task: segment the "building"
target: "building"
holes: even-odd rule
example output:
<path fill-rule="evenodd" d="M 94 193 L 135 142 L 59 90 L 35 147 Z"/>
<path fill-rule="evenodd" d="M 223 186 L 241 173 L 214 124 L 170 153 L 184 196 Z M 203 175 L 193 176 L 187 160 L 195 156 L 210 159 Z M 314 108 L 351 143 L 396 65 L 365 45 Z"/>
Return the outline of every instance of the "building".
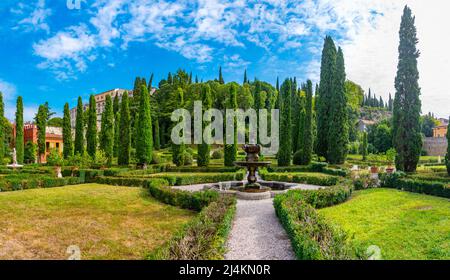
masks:
<path fill-rule="evenodd" d="M 107 91 L 96 95 L 95 96 L 97 115 L 97 125 L 98 129 L 100 129 L 101 121 L 101 117 L 105 107 L 106 101 L 106 96 L 109 95 L 114 99 L 116 95 L 118 95 L 120 101 L 124 92 L 128 92 L 129 96 L 132 96 L 132 92 L 131 90 L 121 89 L 115 89 Z M 70 109 L 71 125 L 72 129 L 75 129 L 76 122 L 77 108 L 77 107 Z M 88 104 L 84 104 L 83 106 L 83 110 L 86 111 L 87 110 L 89 106 Z"/>
<path fill-rule="evenodd" d="M 57 149 L 61 154 L 63 151 L 63 139 L 62 128 L 58 127 L 51 127 L 47 126 L 46 129 L 46 153 L 43 155 L 41 155 L 40 162 L 45 163 L 47 155 L 49 154 L 52 149 Z M 32 123 L 24 123 L 24 145 L 28 142 L 33 142 L 31 143 L 37 144 L 38 136 L 38 130 L 36 125 Z M 16 127 L 17 126 L 13 125 L 13 134 L 15 138 L 16 132 Z"/>
<path fill-rule="evenodd" d="M 443 157 L 446 156 L 448 143 L 447 138 L 441 137 L 436 138 L 434 137 L 425 137 L 423 143 L 423 150 L 425 151 L 427 155 L 432 156 L 439 156 Z"/>
<path fill-rule="evenodd" d="M 368 127 L 375 124 L 376 123 L 375 121 L 367 120 L 360 119 L 357 124 L 357 129 L 359 132 L 363 132 L 367 131 Z"/>
<path fill-rule="evenodd" d="M 433 128 L 433 138 L 445 138 L 447 134 L 448 126 L 446 125 L 440 125 Z"/>

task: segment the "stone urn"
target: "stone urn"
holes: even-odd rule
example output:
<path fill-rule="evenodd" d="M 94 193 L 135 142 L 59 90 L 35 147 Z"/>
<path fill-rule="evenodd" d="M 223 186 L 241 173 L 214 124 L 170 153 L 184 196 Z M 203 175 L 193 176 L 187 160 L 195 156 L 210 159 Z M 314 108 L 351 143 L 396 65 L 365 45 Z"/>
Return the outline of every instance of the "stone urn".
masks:
<path fill-rule="evenodd" d="M 374 174 L 378 173 L 379 169 L 377 166 L 372 166 L 370 169 L 371 173 Z"/>

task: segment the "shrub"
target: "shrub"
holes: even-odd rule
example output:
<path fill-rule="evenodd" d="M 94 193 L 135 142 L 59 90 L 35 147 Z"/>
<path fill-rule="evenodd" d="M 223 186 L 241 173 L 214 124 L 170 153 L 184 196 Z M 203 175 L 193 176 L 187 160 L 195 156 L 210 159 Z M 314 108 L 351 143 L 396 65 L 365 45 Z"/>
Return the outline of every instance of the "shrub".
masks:
<path fill-rule="evenodd" d="M 62 166 L 64 163 L 64 161 L 59 152 L 57 149 L 52 149 L 47 157 L 47 165 L 52 166 Z"/>
<path fill-rule="evenodd" d="M 214 159 L 223 159 L 224 155 L 222 150 L 216 150 L 214 151 L 213 152 L 211 158 Z"/>
<path fill-rule="evenodd" d="M 394 188 L 406 191 L 425 194 L 442 197 L 450 198 L 450 185 L 445 183 L 440 182 L 426 181 L 415 179 L 409 179 L 405 178 L 404 174 L 397 172 L 391 174 L 383 174 L 381 177 L 381 186 L 388 188 Z"/>
<path fill-rule="evenodd" d="M 299 150 L 300 151 L 295 152 L 293 158 L 293 164 L 297 165 L 301 165 L 303 160 L 303 155 L 301 151 Z"/>
<path fill-rule="evenodd" d="M 152 159 L 151 164 L 160 164 L 161 162 L 161 158 L 157 152 L 153 151 L 152 154 Z"/>
<path fill-rule="evenodd" d="M 362 173 L 364 174 L 358 174 L 358 176 L 353 178 L 352 179 L 355 190 L 359 190 L 371 188 L 379 187 L 379 180 L 375 178 L 373 178 L 370 174 L 366 173 Z"/>
<path fill-rule="evenodd" d="M 222 259 L 225 252 L 225 243 L 230 230 L 236 207 L 236 200 L 229 196 L 221 196 L 212 202 L 200 212 L 198 216 L 188 224 L 179 232 L 165 244 L 148 255 L 148 259 L 155 260 L 201 260 Z"/>
<path fill-rule="evenodd" d="M 192 154 L 186 151 L 183 154 L 183 165 L 188 166 L 192 165 L 193 163 L 193 158 Z"/>
<path fill-rule="evenodd" d="M 278 181 L 289 182 L 309 184 L 323 186 L 329 186 L 336 185 L 339 180 L 339 177 L 321 173 L 308 173 L 261 173 L 260 174 L 264 180 L 273 181 Z"/>
<path fill-rule="evenodd" d="M 57 187 L 61 186 L 78 184 L 84 182 L 80 182 L 79 178 L 71 177 L 63 178 L 59 178 L 47 176 L 41 176 L 29 178 L 18 176 L 12 178 L 0 180 L 0 192 L 21 190 L 37 188 L 44 188 Z"/>
<path fill-rule="evenodd" d="M 336 186 L 330 188 L 313 191 L 292 190 L 283 195 L 277 195 L 274 199 L 274 205 L 276 213 L 289 236 L 295 253 L 297 258 L 303 260 L 326 260 L 349 259 L 356 259 L 365 258 L 360 249 L 352 245 L 347 234 L 341 229 L 328 223 L 315 209 L 314 207 L 318 208 L 330 206 L 345 201 L 351 194 L 353 188 L 346 186 Z"/>

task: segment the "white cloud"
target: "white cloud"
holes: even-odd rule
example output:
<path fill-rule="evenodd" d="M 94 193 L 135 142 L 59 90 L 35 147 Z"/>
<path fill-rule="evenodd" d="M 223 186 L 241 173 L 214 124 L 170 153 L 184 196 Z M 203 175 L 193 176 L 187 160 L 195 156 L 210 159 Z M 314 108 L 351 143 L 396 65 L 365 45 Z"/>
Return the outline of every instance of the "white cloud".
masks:
<path fill-rule="evenodd" d="M 16 107 L 16 100 L 18 96 L 16 86 L 13 84 L 0 79 L 0 92 L 2 92 L 3 96 L 5 116 L 9 120 L 13 121 L 15 117 Z M 37 110 L 37 106 L 24 104 L 24 121 L 31 121 L 34 117 Z"/>
<path fill-rule="evenodd" d="M 243 59 L 237 54 L 235 54 L 230 56 L 226 55 L 225 55 L 223 60 L 224 62 L 224 69 L 231 70 L 239 69 L 241 70 L 247 67 L 250 63 L 250 62 Z"/>
<path fill-rule="evenodd" d="M 29 15 L 29 16 L 19 21 L 17 26 L 14 29 L 22 28 L 27 31 L 38 30 L 43 30 L 48 33 L 50 32 L 50 28 L 47 22 L 47 19 L 52 13 L 51 9 L 45 7 L 45 0 L 38 0 L 33 11 Z M 20 2 L 18 8 L 10 10 L 16 14 L 23 14 L 26 7 Z"/>

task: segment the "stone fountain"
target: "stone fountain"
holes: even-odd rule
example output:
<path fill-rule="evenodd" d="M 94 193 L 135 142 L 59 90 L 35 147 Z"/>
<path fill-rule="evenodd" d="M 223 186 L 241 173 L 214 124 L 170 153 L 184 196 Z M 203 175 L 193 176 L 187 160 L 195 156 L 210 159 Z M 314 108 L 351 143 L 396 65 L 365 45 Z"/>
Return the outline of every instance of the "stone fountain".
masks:
<path fill-rule="evenodd" d="M 261 148 L 259 145 L 251 144 L 246 144 L 243 148 L 247 155 L 245 161 L 238 161 L 234 162 L 235 165 L 241 167 L 246 167 L 248 171 L 247 182 L 244 186 L 244 189 L 251 190 L 259 189 L 264 190 L 258 182 L 257 184 L 257 178 L 256 173 L 259 167 L 264 167 L 270 165 L 270 162 L 259 161 L 259 153 Z"/>
<path fill-rule="evenodd" d="M 9 168 L 13 168 L 11 169 L 15 170 L 19 168 L 21 168 L 24 166 L 17 163 L 17 153 L 15 148 L 14 148 L 12 153 L 12 157 L 13 163 L 6 166 Z"/>

